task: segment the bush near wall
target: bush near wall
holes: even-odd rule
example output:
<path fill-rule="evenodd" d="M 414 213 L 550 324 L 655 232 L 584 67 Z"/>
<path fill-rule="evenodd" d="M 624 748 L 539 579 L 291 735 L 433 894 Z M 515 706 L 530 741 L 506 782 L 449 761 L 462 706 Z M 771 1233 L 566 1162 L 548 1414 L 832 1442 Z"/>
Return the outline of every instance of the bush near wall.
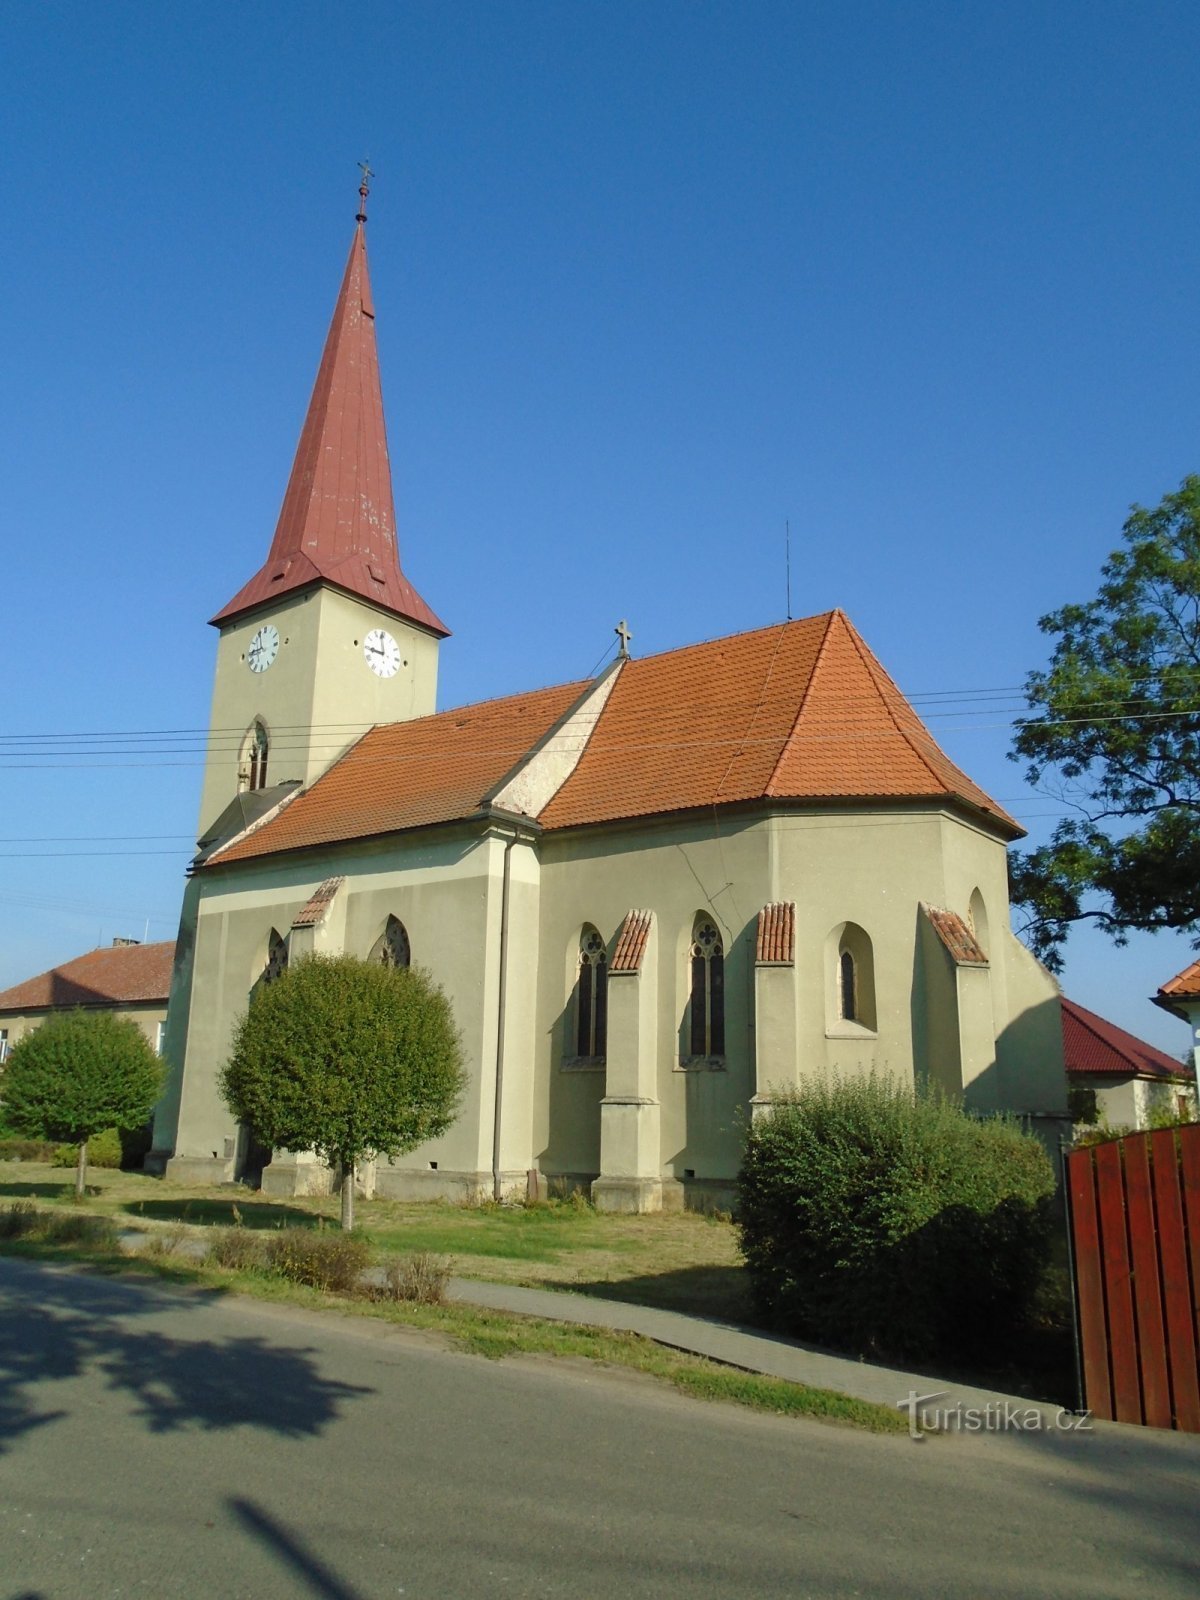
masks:
<path fill-rule="evenodd" d="M 855 1080 L 824 1079 L 786 1095 L 749 1130 L 740 1180 L 740 1242 L 760 1312 L 791 1334 L 833 1346 L 895 1359 L 938 1356 L 975 1359 L 998 1357 L 1029 1313 L 1047 1259 L 1054 1171 L 1041 1143 L 1009 1118 L 975 1119 L 954 1104 L 873 1075 Z"/>

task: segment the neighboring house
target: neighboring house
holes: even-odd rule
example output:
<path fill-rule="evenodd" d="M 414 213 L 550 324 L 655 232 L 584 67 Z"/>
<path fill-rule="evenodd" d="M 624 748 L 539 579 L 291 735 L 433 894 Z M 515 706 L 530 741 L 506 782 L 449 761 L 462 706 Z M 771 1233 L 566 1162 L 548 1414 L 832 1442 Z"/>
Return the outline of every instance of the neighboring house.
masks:
<path fill-rule="evenodd" d="M 148 944 L 118 939 L 110 946 L 98 948 L 0 993 L 0 1062 L 24 1034 L 39 1026 L 53 1012 L 78 1008 L 110 1011 L 117 1015 L 134 1018 L 155 1048 L 161 1050 L 175 946 L 173 941 Z"/>
<path fill-rule="evenodd" d="M 462 1035 L 470 1082 L 457 1123 L 443 1138 L 377 1169 L 380 1193 L 460 1197 L 482 1189 L 525 1190 L 530 1174 L 587 1186 L 602 1208 L 643 1211 L 732 1194 L 747 1117 L 810 1073 L 879 1071 L 938 1085 L 974 1106 L 1053 1120 L 1067 1115 L 1057 985 L 1009 931 L 1006 845 L 1023 830 L 947 758 L 841 610 L 632 660 L 623 623 L 618 659 L 598 676 L 435 714 L 439 645 L 448 633 L 399 566 L 364 231 L 360 218 L 268 559 L 222 610 L 197 856 L 185 895 L 166 1046 L 171 1081 L 158 1113 L 151 1165 L 189 1182 L 224 1182 L 250 1166 L 254 1130 L 236 1126 L 218 1091 L 218 1074 L 251 991 L 303 951 L 341 952 L 427 968 L 448 993 Z M 329 1183 L 314 1159 L 277 1152 L 262 1181 L 273 1193 L 300 1192 Z"/>
<path fill-rule="evenodd" d="M 1173 1112 L 1192 1106 L 1192 1075 L 1181 1062 L 1064 996 L 1061 1003 L 1065 1066 L 1076 1121 L 1086 1123 L 1102 1122 L 1114 1127 L 1147 1128 L 1154 1110 Z"/>
<path fill-rule="evenodd" d="M 1193 1087 L 1200 1085 L 1200 961 L 1196 961 L 1162 985 L 1153 999 L 1156 1004 L 1187 1023 L 1190 1029 L 1194 1068 Z"/>

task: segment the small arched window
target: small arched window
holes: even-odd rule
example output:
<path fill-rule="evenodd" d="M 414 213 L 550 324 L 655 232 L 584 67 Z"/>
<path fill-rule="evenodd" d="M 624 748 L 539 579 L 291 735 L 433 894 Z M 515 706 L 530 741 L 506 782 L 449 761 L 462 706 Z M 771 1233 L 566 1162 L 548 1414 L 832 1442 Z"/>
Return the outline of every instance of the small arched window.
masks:
<path fill-rule="evenodd" d="M 584 926 L 580 938 L 576 992 L 576 1056 L 582 1059 L 603 1059 L 606 1054 L 607 990 L 607 951 L 603 940 L 594 926 Z"/>
<path fill-rule="evenodd" d="M 848 949 L 842 948 L 839 958 L 839 1009 L 842 1020 L 857 1021 L 857 994 L 856 969 L 853 953 Z"/>
<path fill-rule="evenodd" d="M 281 976 L 288 966 L 288 948 L 286 942 L 276 929 L 272 928 L 269 941 L 267 960 L 261 976 L 262 983 L 269 983 Z"/>
<path fill-rule="evenodd" d="M 246 735 L 239 764 L 239 789 L 255 791 L 266 787 L 269 750 L 269 742 L 266 729 L 261 721 L 256 720 Z"/>
<path fill-rule="evenodd" d="M 826 942 L 826 1028 L 836 1034 L 844 1028 L 848 1034 L 857 1034 L 863 1030 L 874 1033 L 877 1028 L 877 1019 L 873 949 L 870 938 L 862 926 L 847 921 L 831 929 Z"/>
<path fill-rule="evenodd" d="M 971 895 L 969 903 L 969 917 L 970 925 L 976 941 L 985 956 L 989 955 L 990 947 L 989 925 L 986 906 L 980 891 L 977 887 Z"/>
<path fill-rule="evenodd" d="M 383 933 L 372 949 L 369 960 L 390 967 L 409 967 L 411 963 L 411 950 L 407 933 L 402 923 L 394 915 L 389 915 Z"/>
<path fill-rule="evenodd" d="M 696 1057 L 722 1057 L 725 1052 L 723 945 L 719 932 L 710 918 L 701 917 L 696 919 L 690 951 L 690 1028 L 691 1056 Z"/>

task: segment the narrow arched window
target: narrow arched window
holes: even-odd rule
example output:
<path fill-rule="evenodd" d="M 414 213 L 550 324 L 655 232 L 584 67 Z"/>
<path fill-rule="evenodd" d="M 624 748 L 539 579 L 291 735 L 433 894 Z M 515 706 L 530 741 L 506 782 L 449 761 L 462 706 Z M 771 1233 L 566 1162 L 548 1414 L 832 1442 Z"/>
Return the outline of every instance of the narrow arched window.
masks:
<path fill-rule="evenodd" d="M 383 933 L 372 948 L 369 959 L 389 967 L 409 967 L 411 963 L 411 951 L 408 936 L 403 924 L 394 915 L 389 915 Z"/>
<path fill-rule="evenodd" d="M 256 720 L 249 731 L 244 742 L 239 767 L 239 789 L 255 791 L 266 787 L 269 749 L 267 730 L 261 721 Z"/>
<path fill-rule="evenodd" d="M 847 949 L 842 949 L 839 958 L 839 1009 L 842 1020 L 851 1021 L 858 1021 L 856 970 L 853 954 Z"/>
<path fill-rule="evenodd" d="M 606 1056 L 607 986 L 607 951 L 603 940 L 595 928 L 588 926 L 583 929 L 580 938 L 576 992 L 576 1053 L 579 1058 L 598 1059 Z"/>
<path fill-rule="evenodd" d="M 725 1054 L 723 943 L 715 925 L 710 919 L 697 919 L 690 949 L 690 1014 L 691 1053 L 693 1057 L 717 1057 Z"/>
<path fill-rule="evenodd" d="M 261 982 L 269 983 L 281 976 L 288 966 L 288 948 L 286 942 L 274 927 L 269 938 L 267 961 L 261 976 Z"/>

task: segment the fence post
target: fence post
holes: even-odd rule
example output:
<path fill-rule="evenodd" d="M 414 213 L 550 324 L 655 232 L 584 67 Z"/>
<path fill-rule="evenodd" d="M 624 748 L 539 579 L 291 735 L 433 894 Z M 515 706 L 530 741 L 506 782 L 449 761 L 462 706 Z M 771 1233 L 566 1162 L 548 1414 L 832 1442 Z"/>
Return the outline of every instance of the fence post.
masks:
<path fill-rule="evenodd" d="M 1071 1318 L 1076 1394 L 1075 1414 L 1082 1414 L 1086 1408 L 1086 1398 L 1084 1385 L 1079 1301 L 1077 1289 L 1073 1218 L 1070 1179 L 1067 1162 L 1072 1148 L 1070 1141 L 1059 1138 L 1060 1176 L 1064 1201 L 1068 1270 L 1071 1304 Z"/>

